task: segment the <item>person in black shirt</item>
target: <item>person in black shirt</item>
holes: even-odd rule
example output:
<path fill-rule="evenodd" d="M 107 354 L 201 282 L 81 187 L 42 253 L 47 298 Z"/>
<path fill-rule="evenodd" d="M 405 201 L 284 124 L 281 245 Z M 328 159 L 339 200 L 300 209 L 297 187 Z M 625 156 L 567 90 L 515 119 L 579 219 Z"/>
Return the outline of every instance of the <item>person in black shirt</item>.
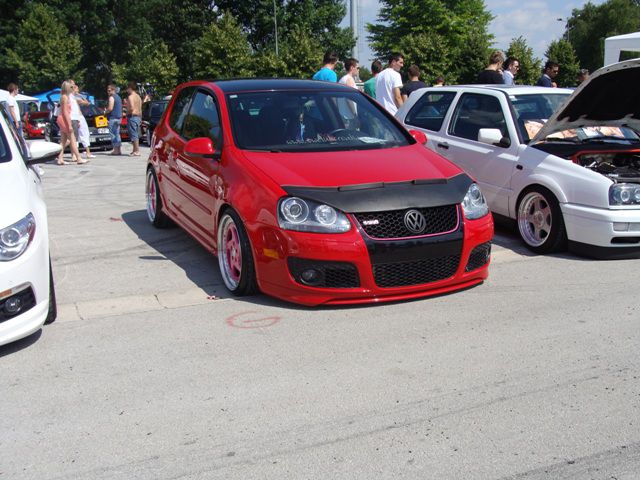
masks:
<path fill-rule="evenodd" d="M 494 51 L 490 57 L 488 66 L 478 74 L 475 84 L 504 84 L 503 76 L 501 71 L 501 67 L 504 62 L 504 55 L 499 51 Z"/>
<path fill-rule="evenodd" d="M 420 72 L 419 67 L 415 64 L 410 66 L 408 70 L 409 80 L 401 89 L 401 94 L 404 101 L 409 97 L 412 92 L 418 89 L 428 87 L 424 82 L 419 80 Z"/>

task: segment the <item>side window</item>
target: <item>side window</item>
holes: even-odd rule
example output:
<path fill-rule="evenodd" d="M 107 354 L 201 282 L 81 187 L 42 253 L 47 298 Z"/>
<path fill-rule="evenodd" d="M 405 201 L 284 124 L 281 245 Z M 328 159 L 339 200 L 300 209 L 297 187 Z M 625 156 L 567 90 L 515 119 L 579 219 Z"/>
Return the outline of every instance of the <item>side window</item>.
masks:
<path fill-rule="evenodd" d="M 423 95 L 416 103 L 409 112 L 405 120 L 406 124 L 434 131 L 439 131 L 441 127 L 447 112 L 455 96 L 455 92 L 430 92 Z"/>
<path fill-rule="evenodd" d="M 504 137 L 508 136 L 504 114 L 498 98 L 493 96 L 483 94 L 467 93 L 462 96 L 455 110 L 451 124 L 449 128 L 449 134 L 455 136 L 471 140 L 477 141 L 479 130 L 485 128 L 499 129 Z"/>
<path fill-rule="evenodd" d="M 181 133 L 185 118 L 188 112 L 189 104 L 195 88 L 189 87 L 182 90 L 178 95 L 172 109 L 169 121 L 170 126 L 176 133 Z"/>
<path fill-rule="evenodd" d="M 187 140 L 200 137 L 208 137 L 213 141 L 214 145 L 218 146 L 220 137 L 220 122 L 216 104 L 212 95 L 202 91 L 198 91 L 195 95 L 189 111 L 185 119 L 182 134 Z"/>

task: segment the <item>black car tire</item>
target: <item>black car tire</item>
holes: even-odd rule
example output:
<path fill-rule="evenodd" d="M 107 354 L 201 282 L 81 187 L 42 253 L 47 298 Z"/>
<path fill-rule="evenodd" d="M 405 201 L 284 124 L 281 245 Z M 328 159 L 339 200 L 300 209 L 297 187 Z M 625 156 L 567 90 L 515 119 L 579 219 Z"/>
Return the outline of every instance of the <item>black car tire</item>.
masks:
<path fill-rule="evenodd" d="M 517 224 L 519 233 L 526 246 L 532 251 L 539 254 L 553 253 L 566 249 L 567 237 L 563 216 L 558 201 L 552 192 L 543 186 L 532 186 L 524 190 L 520 196 L 517 207 Z"/>
<path fill-rule="evenodd" d="M 154 169 L 150 166 L 147 170 L 147 175 L 145 184 L 146 208 L 148 218 L 152 225 L 157 228 L 164 228 L 170 226 L 171 222 L 168 216 L 164 213 L 159 184 Z"/>
<path fill-rule="evenodd" d="M 218 226 L 217 244 L 218 250 L 217 254 L 221 275 L 228 290 L 236 296 L 250 295 L 256 293 L 258 289 L 251 246 L 244 226 L 238 214 L 233 209 L 228 209 L 223 213 Z"/>

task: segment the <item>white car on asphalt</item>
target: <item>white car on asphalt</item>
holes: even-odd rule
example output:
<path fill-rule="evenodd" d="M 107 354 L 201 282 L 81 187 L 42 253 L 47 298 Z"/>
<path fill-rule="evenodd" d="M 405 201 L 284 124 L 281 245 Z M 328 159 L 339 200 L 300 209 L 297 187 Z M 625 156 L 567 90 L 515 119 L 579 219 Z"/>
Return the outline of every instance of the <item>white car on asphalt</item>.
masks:
<path fill-rule="evenodd" d="M 0 346 L 22 338 L 40 329 L 43 324 L 52 322 L 56 316 L 55 292 L 50 264 L 47 216 L 40 176 L 33 166 L 56 157 L 60 150 L 60 145 L 35 139 L 28 146 L 19 136 L 12 122 L 8 122 L 8 114 L 4 104 L 0 104 Z"/>
<path fill-rule="evenodd" d="M 421 130 L 428 135 L 427 146 L 455 163 L 477 180 L 494 214 L 516 220 L 521 239 L 535 253 L 557 252 L 568 246 L 572 251 L 597 258 L 624 258 L 640 256 L 640 88 L 640 60 L 636 59 L 601 68 L 576 90 L 535 87 L 490 85 L 484 86 L 458 86 L 421 89 L 413 93 L 395 116 L 408 128 Z"/>

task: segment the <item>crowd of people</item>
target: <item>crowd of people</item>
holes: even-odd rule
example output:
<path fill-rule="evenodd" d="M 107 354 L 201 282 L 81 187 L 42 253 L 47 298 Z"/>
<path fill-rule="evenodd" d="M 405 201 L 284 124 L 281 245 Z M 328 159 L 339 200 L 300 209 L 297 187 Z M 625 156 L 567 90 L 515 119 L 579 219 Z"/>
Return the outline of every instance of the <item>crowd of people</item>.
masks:
<path fill-rule="evenodd" d="M 395 114 L 414 90 L 429 86 L 420 79 L 421 72 L 417 65 L 412 65 L 407 69 L 408 81 L 403 84 L 400 72 L 404 65 L 404 58 L 402 54 L 394 53 L 388 58 L 387 67 L 383 69 L 380 60 L 374 60 L 371 65 L 371 78 L 364 82 L 363 87 L 364 93 L 377 100 L 391 113 Z M 475 84 L 494 84 L 515 85 L 515 80 L 520 68 L 520 61 L 514 57 L 505 58 L 503 53 L 499 51 L 493 51 L 490 56 L 488 64 L 476 77 Z M 359 66 L 358 60 L 354 58 L 349 58 L 344 61 L 345 74 L 339 80 L 335 71 L 339 59 L 335 52 L 327 52 L 324 57 L 322 67 L 312 76 L 313 80 L 337 82 L 356 88 L 356 82 Z M 561 69 L 558 63 L 551 61 L 547 61 L 536 85 L 551 88 L 557 87 L 555 79 Z M 580 69 L 577 82 L 578 86 L 588 78 L 590 72 L 586 69 Z M 445 78 L 439 75 L 432 86 L 437 87 L 445 86 Z"/>
<path fill-rule="evenodd" d="M 86 119 L 81 110 L 81 106 L 90 104 L 89 100 L 80 93 L 80 88 L 73 79 L 68 79 L 62 82 L 59 101 L 53 112 L 60 135 L 60 143 L 63 147 L 57 159 L 57 165 L 64 165 L 68 163 L 85 164 L 95 157 L 90 151 L 91 139 L 90 130 Z M 131 156 L 140 156 L 139 137 L 142 115 L 142 100 L 137 91 L 137 86 L 136 82 L 129 82 L 127 89 L 127 95 L 124 101 L 118 93 L 118 88 L 112 84 L 107 87 L 108 101 L 104 113 L 107 117 L 113 148 L 109 155 L 122 155 L 120 131 L 122 119 L 125 111 L 127 116 L 127 130 L 132 146 Z M 10 117 L 14 123 L 18 134 L 22 135 L 24 127 L 16 98 L 20 90 L 16 83 L 9 83 L 7 87 L 9 94 L 7 104 Z M 64 160 L 64 152 L 68 147 L 72 156 L 70 162 Z M 84 156 L 79 152 L 80 144 L 84 150 Z"/>

